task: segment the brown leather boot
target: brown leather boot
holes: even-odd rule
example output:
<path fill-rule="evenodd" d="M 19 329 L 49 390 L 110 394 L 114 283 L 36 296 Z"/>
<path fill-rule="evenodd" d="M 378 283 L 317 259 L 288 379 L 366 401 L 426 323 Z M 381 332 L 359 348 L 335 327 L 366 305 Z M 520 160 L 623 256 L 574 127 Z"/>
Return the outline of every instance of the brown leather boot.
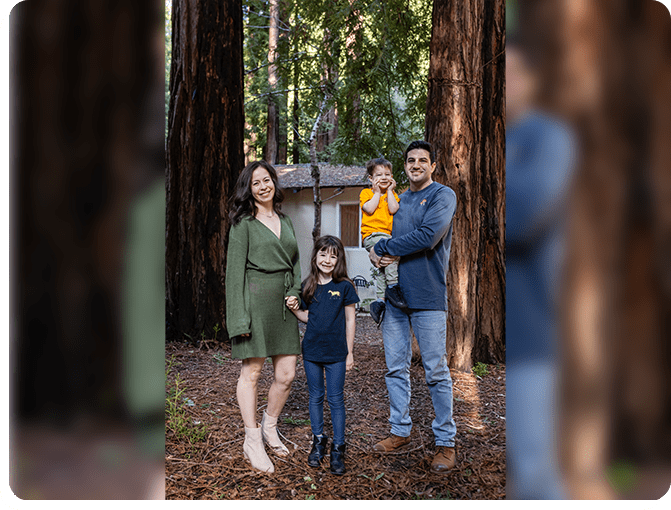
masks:
<path fill-rule="evenodd" d="M 445 472 L 455 467 L 456 463 L 456 452 L 453 447 L 441 446 L 437 446 L 437 450 L 431 465 L 431 471 L 437 473 Z"/>
<path fill-rule="evenodd" d="M 387 453 L 399 450 L 410 443 L 410 437 L 401 437 L 390 433 L 390 436 L 374 445 L 373 448 L 374 451 L 382 453 Z"/>

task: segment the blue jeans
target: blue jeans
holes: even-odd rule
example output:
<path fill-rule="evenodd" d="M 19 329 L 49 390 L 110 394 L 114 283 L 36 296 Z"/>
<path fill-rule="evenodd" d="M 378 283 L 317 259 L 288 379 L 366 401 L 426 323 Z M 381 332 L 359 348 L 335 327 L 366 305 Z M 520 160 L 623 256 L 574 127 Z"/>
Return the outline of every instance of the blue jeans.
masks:
<path fill-rule="evenodd" d="M 556 399 L 558 370 L 553 361 L 539 359 L 528 362 L 517 362 L 508 364 L 506 381 L 507 449 L 507 497 L 514 499 L 566 499 L 566 493 L 562 483 L 558 459 L 557 442 L 557 428 L 558 412 Z"/>
<path fill-rule="evenodd" d="M 385 378 L 390 401 L 390 414 L 391 434 L 403 437 L 409 437 L 412 426 L 409 410 L 411 392 L 410 371 L 412 352 L 411 347 L 412 337 L 410 329 L 411 325 L 417 339 L 425 372 L 425 377 L 432 399 L 435 415 L 432 425 L 436 445 L 453 447 L 455 443 L 456 427 L 452 414 L 453 401 L 452 382 L 446 358 L 446 312 L 433 310 L 410 310 L 407 314 L 388 302 L 382 328 L 386 362 L 388 371 Z"/>
<path fill-rule="evenodd" d="M 333 443 L 339 445 L 345 444 L 345 420 L 344 385 L 346 370 L 346 362 L 326 363 L 318 363 L 304 360 L 304 365 L 309 393 L 309 411 L 312 433 L 316 436 L 323 435 L 324 421 L 323 417 L 324 387 L 324 379 L 326 379 L 327 395 L 331 416 L 333 431 Z"/>

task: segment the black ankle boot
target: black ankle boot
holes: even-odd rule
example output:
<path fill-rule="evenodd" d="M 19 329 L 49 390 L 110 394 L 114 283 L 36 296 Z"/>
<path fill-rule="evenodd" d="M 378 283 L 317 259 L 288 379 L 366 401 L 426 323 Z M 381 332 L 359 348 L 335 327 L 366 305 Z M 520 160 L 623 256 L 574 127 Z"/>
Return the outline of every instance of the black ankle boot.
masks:
<path fill-rule="evenodd" d="M 344 457 L 346 448 L 345 444 L 339 445 L 332 444 L 330 454 L 330 470 L 332 474 L 338 475 L 342 475 L 346 472 L 344 461 Z"/>
<path fill-rule="evenodd" d="M 319 467 L 323 458 L 326 454 L 327 444 L 329 438 L 325 435 L 322 436 L 321 439 L 313 435 L 313 442 L 311 451 L 308 456 L 308 465 L 312 467 Z"/>

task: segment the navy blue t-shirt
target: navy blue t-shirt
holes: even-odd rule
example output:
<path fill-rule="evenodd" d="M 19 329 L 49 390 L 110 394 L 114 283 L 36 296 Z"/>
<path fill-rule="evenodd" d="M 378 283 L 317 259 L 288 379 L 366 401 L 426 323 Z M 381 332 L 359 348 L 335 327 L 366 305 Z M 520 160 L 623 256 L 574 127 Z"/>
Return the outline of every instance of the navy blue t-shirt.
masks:
<path fill-rule="evenodd" d="M 346 337 L 346 327 L 345 306 L 359 302 L 359 298 L 353 285 L 345 280 L 335 284 L 333 280 L 323 285 L 318 285 L 309 307 L 303 300 L 302 308 L 309 310 L 306 332 L 303 339 L 302 348 L 303 358 L 309 361 L 323 363 L 341 362 L 346 360 L 348 353 Z"/>

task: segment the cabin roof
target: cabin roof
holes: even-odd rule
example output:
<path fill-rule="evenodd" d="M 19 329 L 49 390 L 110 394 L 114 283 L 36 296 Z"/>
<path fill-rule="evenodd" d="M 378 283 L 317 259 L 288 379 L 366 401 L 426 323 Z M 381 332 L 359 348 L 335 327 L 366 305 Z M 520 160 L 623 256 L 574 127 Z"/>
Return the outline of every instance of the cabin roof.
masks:
<path fill-rule="evenodd" d="M 320 172 L 320 188 L 338 188 L 364 186 L 368 185 L 367 175 L 365 167 L 356 166 L 336 165 L 325 163 L 318 163 Z M 313 181 L 309 164 L 302 164 L 298 165 L 273 165 L 278 173 L 279 182 L 282 188 L 295 190 L 309 188 L 313 188 Z"/>

